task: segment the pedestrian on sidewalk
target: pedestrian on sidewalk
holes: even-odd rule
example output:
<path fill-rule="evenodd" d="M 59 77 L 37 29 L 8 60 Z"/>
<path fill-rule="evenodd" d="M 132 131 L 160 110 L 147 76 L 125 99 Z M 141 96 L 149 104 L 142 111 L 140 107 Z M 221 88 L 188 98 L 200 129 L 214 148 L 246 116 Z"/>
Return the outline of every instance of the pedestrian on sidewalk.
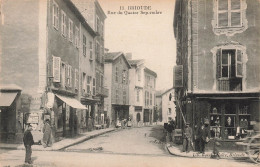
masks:
<path fill-rule="evenodd" d="M 195 125 L 195 132 L 194 136 L 195 142 L 194 141 L 195 147 L 195 151 L 200 152 L 200 133 L 201 125 Z"/>
<path fill-rule="evenodd" d="M 43 144 L 42 144 L 44 148 L 52 146 L 52 138 L 51 140 L 52 135 L 52 131 L 50 123 L 50 120 L 48 119 L 46 119 L 44 124 L 43 131 Z"/>
<path fill-rule="evenodd" d="M 202 125 L 200 129 L 200 133 L 199 131 L 200 135 L 200 153 L 204 154 L 205 152 L 205 146 L 209 141 L 210 137 L 210 133 L 207 122 L 206 124 Z"/>
<path fill-rule="evenodd" d="M 26 131 L 24 132 L 23 141 L 25 148 L 26 153 L 25 158 L 25 163 L 32 164 L 31 156 L 32 152 L 31 146 L 34 144 L 35 144 L 33 138 L 31 131 L 32 131 L 32 125 L 29 124 Z"/>
<path fill-rule="evenodd" d="M 110 120 L 109 116 L 107 116 L 106 121 L 106 128 L 109 128 L 110 124 Z"/>
<path fill-rule="evenodd" d="M 192 140 L 192 130 L 190 126 L 189 128 L 189 123 L 186 123 L 184 131 L 183 142 L 183 152 L 187 152 L 187 153 L 191 150 L 192 142 L 191 144 Z"/>

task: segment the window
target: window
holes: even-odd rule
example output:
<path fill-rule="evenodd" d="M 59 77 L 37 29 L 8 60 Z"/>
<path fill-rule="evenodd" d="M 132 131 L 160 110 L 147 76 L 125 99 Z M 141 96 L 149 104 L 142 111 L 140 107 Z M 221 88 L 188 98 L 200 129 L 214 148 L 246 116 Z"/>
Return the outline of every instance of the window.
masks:
<path fill-rule="evenodd" d="M 123 94 L 123 104 L 126 104 L 126 91 L 124 89 Z"/>
<path fill-rule="evenodd" d="M 141 70 L 139 68 L 137 71 L 138 77 L 138 81 L 141 81 Z"/>
<path fill-rule="evenodd" d="M 75 45 L 77 49 L 79 46 L 79 30 L 76 26 L 75 29 Z"/>
<path fill-rule="evenodd" d="M 92 77 L 91 76 L 87 76 L 87 93 L 90 94 L 91 94 L 91 83 Z"/>
<path fill-rule="evenodd" d="M 136 92 L 137 94 L 136 98 L 138 103 L 140 101 L 139 97 L 140 99 L 139 95 L 140 97 L 139 93 L 140 95 L 140 90 L 138 88 Z"/>
<path fill-rule="evenodd" d="M 218 27 L 232 27 L 241 26 L 241 4 L 240 0 L 218 0 Z"/>
<path fill-rule="evenodd" d="M 115 74 L 115 81 L 118 82 L 118 67 L 116 67 Z"/>
<path fill-rule="evenodd" d="M 74 76 L 75 78 L 74 83 L 75 81 L 74 86 L 76 90 L 78 87 L 78 69 L 75 69 L 75 75 Z"/>
<path fill-rule="evenodd" d="M 170 102 L 172 98 L 172 94 L 170 92 L 169 96 L 169 100 Z"/>
<path fill-rule="evenodd" d="M 93 50 L 93 46 L 92 41 L 89 42 L 90 56 L 90 60 L 93 60 L 93 54 L 92 56 L 93 53 L 92 48 Z"/>
<path fill-rule="evenodd" d="M 100 78 L 100 86 L 103 87 L 103 75 L 101 73 Z"/>
<path fill-rule="evenodd" d="M 61 27 L 61 31 L 63 36 L 66 37 L 66 32 L 67 34 L 66 30 L 67 26 L 66 28 L 66 15 L 64 11 L 61 11 L 61 16 L 62 14 L 61 21 L 61 25 L 62 23 Z"/>
<path fill-rule="evenodd" d="M 59 26 L 59 8 L 56 2 L 54 0 L 53 2 L 53 25 L 56 30 L 58 30 Z"/>
<path fill-rule="evenodd" d="M 93 80 L 93 93 L 91 94 L 96 95 L 96 82 L 94 77 Z"/>
<path fill-rule="evenodd" d="M 98 16 L 96 19 L 96 31 L 100 33 L 100 21 Z"/>
<path fill-rule="evenodd" d="M 152 99 L 152 93 L 150 93 L 150 105 L 153 105 L 152 102 L 153 97 Z"/>
<path fill-rule="evenodd" d="M 86 84 L 87 86 L 86 81 L 86 73 L 83 72 L 82 77 L 82 93 L 86 93 Z"/>
<path fill-rule="evenodd" d="M 119 92 L 120 91 L 116 90 L 116 102 L 118 105 L 119 101 Z"/>
<path fill-rule="evenodd" d="M 69 65 L 67 65 L 67 83 L 68 87 L 71 87 L 72 85 L 72 67 Z"/>
<path fill-rule="evenodd" d="M 242 61 L 243 53 L 241 50 L 237 49 L 219 49 L 218 48 L 216 58 L 217 56 L 217 77 L 219 80 L 219 90 L 226 90 L 230 91 L 237 90 L 242 90 L 242 81 L 243 73 L 242 68 L 243 70 L 243 65 Z"/>
<path fill-rule="evenodd" d="M 104 34 L 104 26 L 102 22 L 101 25 L 101 29 L 100 27 L 101 31 L 101 35 L 103 38 Z"/>
<path fill-rule="evenodd" d="M 210 112 L 210 126 L 211 132 L 210 130 L 211 135 L 209 136 L 214 137 L 220 138 L 221 136 L 221 130 L 222 124 L 221 120 L 222 120 L 221 108 L 219 104 L 220 103 L 213 103 Z"/>
<path fill-rule="evenodd" d="M 62 63 L 61 76 L 61 84 L 64 88 L 65 87 L 66 81 L 66 67 L 67 69 L 66 64 Z"/>
<path fill-rule="evenodd" d="M 128 71 L 124 70 L 123 69 L 122 76 L 122 82 L 123 84 L 126 83 L 126 72 Z"/>
<path fill-rule="evenodd" d="M 168 115 L 171 115 L 172 113 L 172 112 L 171 108 L 168 108 Z"/>
<path fill-rule="evenodd" d="M 83 44 L 83 55 L 86 56 L 86 46 L 87 40 L 85 35 L 83 35 L 83 42 L 82 40 Z"/>
<path fill-rule="evenodd" d="M 53 65 L 52 64 L 53 68 L 53 82 L 60 82 L 60 74 L 61 76 L 60 72 L 61 74 L 60 69 L 61 59 L 62 58 L 53 56 L 53 63 L 52 61 Z"/>
<path fill-rule="evenodd" d="M 96 42 L 96 59 L 99 63 L 100 61 L 100 46 L 98 42 Z"/>
<path fill-rule="evenodd" d="M 73 42 L 73 23 L 71 19 L 69 19 L 69 41 Z"/>

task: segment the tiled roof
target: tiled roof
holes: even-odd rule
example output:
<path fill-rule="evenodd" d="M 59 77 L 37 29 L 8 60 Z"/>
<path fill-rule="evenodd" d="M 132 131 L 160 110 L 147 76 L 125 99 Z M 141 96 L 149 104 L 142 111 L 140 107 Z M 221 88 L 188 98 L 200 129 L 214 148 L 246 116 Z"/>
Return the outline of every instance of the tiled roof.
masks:
<path fill-rule="evenodd" d="M 157 77 L 157 74 L 153 71 L 146 67 L 145 67 L 144 71 L 156 77 Z"/>
<path fill-rule="evenodd" d="M 131 65 L 136 65 L 144 60 L 142 59 L 138 59 L 140 60 L 128 60 Z"/>
<path fill-rule="evenodd" d="M 105 54 L 104 58 L 106 59 L 104 60 L 112 61 L 113 60 L 123 52 L 110 52 L 106 54 Z"/>

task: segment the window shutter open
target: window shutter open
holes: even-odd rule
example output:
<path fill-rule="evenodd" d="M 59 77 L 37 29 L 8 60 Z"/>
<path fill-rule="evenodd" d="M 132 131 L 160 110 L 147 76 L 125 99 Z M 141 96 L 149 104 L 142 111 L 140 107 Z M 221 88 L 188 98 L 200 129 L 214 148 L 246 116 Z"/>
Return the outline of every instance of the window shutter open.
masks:
<path fill-rule="evenodd" d="M 60 82 L 60 67 L 61 59 L 62 58 L 58 57 L 53 56 L 53 82 Z"/>
<path fill-rule="evenodd" d="M 183 87 L 183 65 L 176 65 L 174 68 L 173 74 L 174 76 L 173 75 L 174 83 L 173 81 L 174 85 L 173 86 L 174 88 Z"/>
<path fill-rule="evenodd" d="M 221 48 L 217 50 L 216 55 L 216 65 L 217 69 L 216 70 L 216 78 L 218 78 L 216 79 L 221 78 L 221 51 L 222 53 L 221 49 Z"/>
<path fill-rule="evenodd" d="M 236 55 L 236 77 L 243 77 L 242 72 L 243 74 L 243 66 L 242 62 L 243 52 L 241 50 L 237 50 Z"/>

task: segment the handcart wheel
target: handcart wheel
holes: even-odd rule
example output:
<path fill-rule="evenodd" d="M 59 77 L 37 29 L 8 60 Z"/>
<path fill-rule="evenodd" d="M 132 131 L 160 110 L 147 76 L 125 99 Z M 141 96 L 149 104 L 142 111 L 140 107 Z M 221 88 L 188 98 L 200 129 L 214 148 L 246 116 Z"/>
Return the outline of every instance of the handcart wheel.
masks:
<path fill-rule="evenodd" d="M 249 155 L 249 158 L 254 162 L 259 164 L 260 162 L 260 134 L 253 136 L 250 140 L 247 146 L 247 151 Z"/>

